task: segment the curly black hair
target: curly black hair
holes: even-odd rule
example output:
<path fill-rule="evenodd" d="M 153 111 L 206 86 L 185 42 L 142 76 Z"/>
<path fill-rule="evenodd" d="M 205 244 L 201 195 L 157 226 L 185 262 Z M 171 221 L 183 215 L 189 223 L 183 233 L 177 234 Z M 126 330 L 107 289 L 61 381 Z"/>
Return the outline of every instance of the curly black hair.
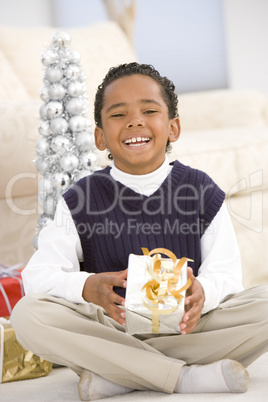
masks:
<path fill-rule="evenodd" d="M 98 87 L 95 97 L 94 110 L 94 117 L 96 126 L 102 128 L 101 113 L 103 106 L 104 96 L 104 92 L 107 86 L 114 81 L 120 78 L 137 74 L 148 76 L 152 78 L 160 85 L 163 98 L 168 108 L 169 118 L 172 119 L 178 116 L 177 105 L 178 107 L 178 99 L 175 93 L 175 87 L 172 81 L 171 81 L 166 77 L 162 77 L 158 71 L 151 65 L 145 64 L 139 64 L 135 62 L 124 64 L 118 65 L 120 66 L 110 68 L 103 81 Z"/>

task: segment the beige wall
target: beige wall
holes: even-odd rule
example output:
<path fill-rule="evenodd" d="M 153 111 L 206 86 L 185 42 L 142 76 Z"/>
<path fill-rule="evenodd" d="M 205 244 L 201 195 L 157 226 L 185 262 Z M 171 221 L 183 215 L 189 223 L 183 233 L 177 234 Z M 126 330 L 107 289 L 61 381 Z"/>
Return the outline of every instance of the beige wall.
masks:
<path fill-rule="evenodd" d="M 53 0 L 0 0 L 0 25 L 19 26 L 27 26 L 31 27 L 43 25 L 51 25 L 53 22 L 52 8 Z"/>
<path fill-rule="evenodd" d="M 226 39 L 227 67 L 229 87 L 236 89 L 248 88 L 262 91 L 268 95 L 268 36 L 268 0 L 223 0 L 224 4 Z"/>
<path fill-rule="evenodd" d="M 226 87 L 226 81 L 222 5 L 222 0 L 136 0 L 137 8 L 134 39 L 137 56 L 140 62 L 152 64 L 163 74 L 173 80 L 179 93 L 192 91 L 196 91 Z M 29 26 L 44 25 L 59 26 L 67 28 L 86 26 L 92 23 L 107 19 L 102 0 L 0 0 L 0 24 L 20 26 Z"/>
<path fill-rule="evenodd" d="M 268 0 L 207 0 L 200 2 L 200 0 L 169 0 L 165 3 L 161 0 L 153 0 L 155 6 L 152 10 L 150 6 L 152 0 L 137 0 L 137 17 L 136 48 L 139 59 L 143 62 L 149 61 L 153 64 L 176 83 L 180 92 L 204 89 L 211 89 L 225 86 L 237 89 L 243 88 L 260 90 L 268 95 L 268 22 Z M 79 26 L 106 19 L 105 10 L 101 0 L 0 0 L 0 25 L 25 26 Z M 217 46 L 209 43 L 211 33 L 202 43 L 207 43 L 207 48 L 201 49 L 205 57 L 200 58 L 200 34 L 204 35 L 194 23 L 197 16 L 194 11 L 198 12 L 201 18 L 207 18 L 210 22 L 215 14 L 222 13 L 224 18 L 224 29 L 222 43 L 218 40 L 217 55 L 211 46 Z M 174 16 L 168 11 L 170 7 L 174 7 L 175 13 L 189 21 L 189 30 L 185 29 L 185 35 L 181 35 L 182 26 L 178 27 L 174 22 Z M 153 34 L 155 27 L 150 25 L 151 20 L 155 25 L 154 9 L 162 9 L 157 27 L 161 26 L 161 43 Z M 198 4 L 202 4 L 203 16 L 197 8 Z M 147 36 L 142 32 L 146 28 Z M 164 14 L 169 12 L 169 18 Z M 178 16 L 178 26 L 181 20 Z M 219 24 L 215 24 L 215 31 Z"/>

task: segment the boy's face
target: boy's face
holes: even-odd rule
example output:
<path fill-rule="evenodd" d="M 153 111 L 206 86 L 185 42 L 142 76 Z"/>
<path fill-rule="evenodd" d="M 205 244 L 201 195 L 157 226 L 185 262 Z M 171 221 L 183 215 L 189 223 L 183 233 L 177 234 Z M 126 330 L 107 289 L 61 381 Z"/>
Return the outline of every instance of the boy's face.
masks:
<path fill-rule="evenodd" d="M 168 114 L 168 108 L 162 97 L 160 85 L 151 77 L 137 74 L 117 79 L 107 86 L 104 93 L 104 98 L 103 107 L 101 112 L 102 128 L 98 127 L 95 130 L 95 139 L 97 148 L 101 150 L 108 148 L 112 155 L 117 168 L 127 173 L 134 174 L 147 174 L 159 168 L 164 161 L 167 141 L 173 142 L 178 139 L 180 132 L 180 127 L 179 118 L 169 119 Z"/>

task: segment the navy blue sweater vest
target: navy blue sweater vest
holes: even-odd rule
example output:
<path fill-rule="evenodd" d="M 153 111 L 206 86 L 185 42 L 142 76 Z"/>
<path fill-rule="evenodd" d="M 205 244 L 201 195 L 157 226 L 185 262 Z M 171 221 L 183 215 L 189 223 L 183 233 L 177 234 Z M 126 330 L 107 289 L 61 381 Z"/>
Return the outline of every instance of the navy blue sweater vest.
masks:
<path fill-rule="evenodd" d="M 63 196 L 70 210 L 80 238 L 84 257 L 83 267 L 85 271 L 97 273 L 102 272 L 123 270 L 127 267 L 129 253 L 142 254 L 141 247 L 145 247 L 150 250 L 159 247 L 167 248 L 175 253 L 177 258 L 188 257 L 195 261 L 189 264 L 193 269 L 195 275 L 197 275 L 201 260 L 200 240 L 203 234 L 219 210 L 225 198 L 224 192 L 205 173 L 186 166 L 175 160 L 171 171 L 158 190 L 148 197 L 137 193 L 113 179 L 110 174 L 110 166 L 82 179 L 66 192 Z M 119 287 L 116 292 L 124 297 L 125 291 Z"/>

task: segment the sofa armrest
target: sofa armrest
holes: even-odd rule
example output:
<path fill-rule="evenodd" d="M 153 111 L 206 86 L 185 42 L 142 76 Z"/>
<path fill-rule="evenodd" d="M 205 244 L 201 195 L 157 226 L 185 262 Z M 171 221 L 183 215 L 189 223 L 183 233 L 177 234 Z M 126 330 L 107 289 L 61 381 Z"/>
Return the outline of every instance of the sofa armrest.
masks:
<path fill-rule="evenodd" d="M 267 96 L 260 92 L 251 90 L 235 90 L 226 89 L 222 90 L 207 91 L 178 95 L 179 101 L 179 113 L 181 120 L 182 131 L 203 130 L 218 128 L 257 126 L 268 126 L 268 100 Z"/>
<path fill-rule="evenodd" d="M 0 141 L 2 145 L 1 149 L 0 168 L 1 173 L 0 192 L 0 199 L 5 199 L 7 195 L 7 191 L 12 193 L 12 197 L 19 197 L 37 194 L 37 171 L 34 163 L 35 155 L 35 147 L 36 141 L 39 137 L 38 127 L 39 121 L 39 109 L 42 101 L 26 101 L 24 102 L 12 102 L 0 103 Z"/>

